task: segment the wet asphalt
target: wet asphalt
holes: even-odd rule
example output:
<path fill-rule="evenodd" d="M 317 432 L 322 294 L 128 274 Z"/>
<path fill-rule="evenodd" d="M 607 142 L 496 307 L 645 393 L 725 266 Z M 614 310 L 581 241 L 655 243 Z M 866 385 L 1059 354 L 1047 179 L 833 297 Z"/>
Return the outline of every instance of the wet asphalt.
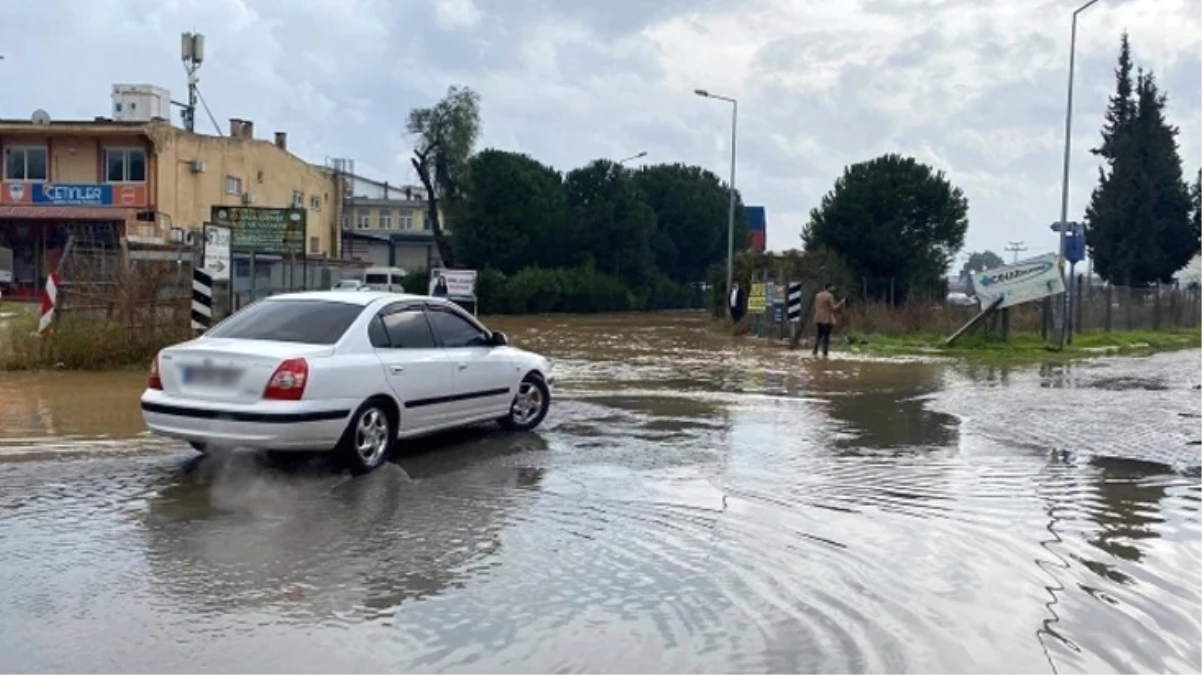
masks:
<path fill-rule="evenodd" d="M 248 451 L 201 458 L 184 445 L 145 436 L 136 404 L 144 379 L 140 373 L 0 375 L 0 672 L 1196 672 L 1202 669 L 1202 477 L 1198 350 L 1141 358 L 1019 368 L 920 361 L 902 362 L 833 356 L 827 361 L 707 333 L 697 317 L 564 317 L 501 321 L 515 342 L 554 357 L 560 386 L 551 416 L 536 433 L 510 434 L 486 426 L 407 443 L 395 460 L 374 474 L 352 479 L 324 459 L 285 465 Z"/>

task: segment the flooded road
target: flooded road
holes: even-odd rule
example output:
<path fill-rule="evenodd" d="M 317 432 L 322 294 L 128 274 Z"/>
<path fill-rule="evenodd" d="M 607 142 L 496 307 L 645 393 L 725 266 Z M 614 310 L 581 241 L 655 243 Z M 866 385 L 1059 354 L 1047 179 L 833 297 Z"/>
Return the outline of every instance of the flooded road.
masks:
<path fill-rule="evenodd" d="M 187 446 L 145 437 L 137 404 L 143 373 L 0 375 L 0 671 L 527 672 L 1197 672 L 1202 666 L 1202 503 L 1199 352 L 1016 369 L 933 362 L 826 360 L 706 333 L 696 316 L 556 318 L 497 320 L 515 343 L 552 356 L 560 386 L 551 415 L 536 434 L 508 434 L 484 427 L 408 444 L 391 466 L 353 480 L 320 461 L 283 467 L 251 452 L 198 460 Z"/>

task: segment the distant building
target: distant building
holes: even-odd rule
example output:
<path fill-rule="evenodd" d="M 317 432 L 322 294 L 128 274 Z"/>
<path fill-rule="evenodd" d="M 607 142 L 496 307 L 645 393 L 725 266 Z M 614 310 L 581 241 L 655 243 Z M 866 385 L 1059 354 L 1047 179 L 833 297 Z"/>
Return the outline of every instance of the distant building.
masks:
<path fill-rule="evenodd" d="M 0 120 L 0 151 L 4 155 L 0 182 L 0 246 L 13 249 L 15 279 L 10 294 L 35 296 L 56 267 L 71 236 L 86 236 L 93 245 L 116 248 L 122 243 L 159 244 L 201 227 L 219 206 L 248 206 L 305 210 L 304 256 L 333 257 L 339 249 L 339 202 L 331 173 L 288 152 L 286 133 L 276 132 L 272 141 L 255 139 L 252 121 L 231 118 L 228 136 L 192 134 L 159 118 L 170 95 L 151 86 L 114 87 L 113 110 L 127 121 L 99 117 L 92 120 L 53 121 L 41 110 L 27 120 Z M 256 277 L 271 277 L 279 256 L 256 256 Z M 249 276 L 245 255 L 234 254 L 235 277 Z"/>
<path fill-rule="evenodd" d="M 424 187 L 408 185 L 393 185 L 356 175 L 351 160 L 335 159 L 328 166 L 341 186 L 342 211 L 341 232 L 342 244 L 339 256 L 344 260 L 367 263 L 376 266 L 400 267 L 408 271 L 437 267 L 441 260 L 426 213 L 427 197 Z"/>
<path fill-rule="evenodd" d="M 764 206 L 744 206 L 744 212 L 748 230 L 746 243 L 747 249 L 758 252 L 766 251 L 766 212 Z"/>

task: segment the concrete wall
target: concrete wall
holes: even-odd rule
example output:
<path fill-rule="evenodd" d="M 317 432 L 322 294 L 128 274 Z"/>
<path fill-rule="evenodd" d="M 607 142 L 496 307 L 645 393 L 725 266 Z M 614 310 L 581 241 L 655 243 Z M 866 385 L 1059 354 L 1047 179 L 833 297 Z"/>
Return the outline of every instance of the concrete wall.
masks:
<path fill-rule="evenodd" d="M 212 205 L 244 206 L 242 192 L 253 195 L 253 206 L 285 208 L 293 206 L 294 192 L 299 192 L 307 213 L 309 241 L 305 246 L 308 253 L 336 256 L 338 250 L 340 198 L 336 191 L 337 185 L 328 171 L 310 164 L 270 141 L 243 137 L 216 137 L 188 133 L 161 123 L 152 123 L 157 150 L 158 209 L 169 214 L 175 227 L 196 228 L 209 219 Z M 227 177 L 240 180 L 240 193 L 232 194 L 227 189 Z M 204 172 L 195 173 L 192 163 L 197 160 L 204 163 Z"/>

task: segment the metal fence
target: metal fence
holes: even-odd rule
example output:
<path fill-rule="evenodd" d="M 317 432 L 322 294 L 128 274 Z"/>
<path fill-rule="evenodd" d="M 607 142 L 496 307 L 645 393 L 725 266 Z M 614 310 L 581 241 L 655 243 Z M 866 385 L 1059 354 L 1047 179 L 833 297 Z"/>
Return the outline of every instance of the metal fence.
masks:
<path fill-rule="evenodd" d="M 1164 285 L 1136 288 L 1124 286 L 1089 286 L 1078 282 L 1073 304 L 1073 319 L 1076 333 L 1094 330 L 1118 331 L 1153 330 L 1202 327 L 1202 290 Z"/>
<path fill-rule="evenodd" d="M 281 293 L 309 290 L 327 290 L 343 279 L 361 278 L 367 264 L 326 258 L 317 258 L 305 260 L 281 258 L 277 256 L 235 256 L 232 275 L 234 307 L 240 308 L 260 299 Z M 230 294 L 229 286 L 221 284 L 217 294 Z M 230 306 L 227 298 L 223 307 Z"/>

